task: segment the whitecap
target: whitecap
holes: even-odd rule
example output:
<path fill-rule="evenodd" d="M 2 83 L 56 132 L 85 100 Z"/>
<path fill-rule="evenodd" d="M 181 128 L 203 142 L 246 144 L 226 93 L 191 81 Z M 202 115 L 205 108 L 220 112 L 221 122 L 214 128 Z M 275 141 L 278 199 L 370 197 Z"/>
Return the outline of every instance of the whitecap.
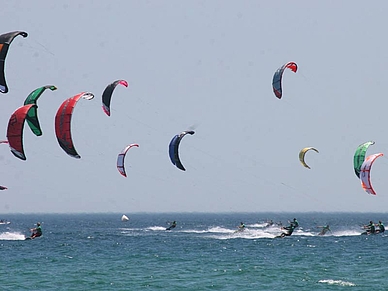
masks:
<path fill-rule="evenodd" d="M 3 232 L 5 233 L 0 233 L 0 240 L 25 240 L 25 235 L 24 235 L 19 232 Z"/>
<path fill-rule="evenodd" d="M 354 283 L 341 280 L 326 279 L 324 280 L 319 280 L 318 283 L 325 283 L 330 285 L 347 286 L 357 286 Z"/>

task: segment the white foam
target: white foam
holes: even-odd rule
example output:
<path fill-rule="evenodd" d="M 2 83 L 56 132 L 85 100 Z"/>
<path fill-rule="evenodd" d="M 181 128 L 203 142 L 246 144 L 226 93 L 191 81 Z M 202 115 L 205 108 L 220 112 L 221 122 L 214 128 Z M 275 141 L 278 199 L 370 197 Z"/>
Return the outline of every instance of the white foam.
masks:
<path fill-rule="evenodd" d="M 18 232 L 3 232 L 5 233 L 0 233 L 0 240 L 25 240 L 25 235 Z"/>
<path fill-rule="evenodd" d="M 166 230 L 166 227 L 158 226 L 150 226 L 152 227 L 147 227 L 146 230 L 148 230 L 157 231 Z"/>
<path fill-rule="evenodd" d="M 357 286 L 354 283 L 341 280 L 325 279 L 327 280 L 320 280 L 317 282 L 321 283 L 325 283 L 330 285 L 347 286 Z"/>

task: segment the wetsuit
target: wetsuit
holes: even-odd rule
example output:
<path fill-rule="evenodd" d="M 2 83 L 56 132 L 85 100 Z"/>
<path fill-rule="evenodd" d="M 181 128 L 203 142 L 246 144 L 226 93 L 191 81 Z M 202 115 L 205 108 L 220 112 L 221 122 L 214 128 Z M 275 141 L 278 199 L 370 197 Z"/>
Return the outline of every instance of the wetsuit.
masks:
<path fill-rule="evenodd" d="M 367 232 L 370 234 L 375 234 L 376 228 L 375 230 L 375 225 L 372 223 L 370 223 L 367 227 Z"/>
<path fill-rule="evenodd" d="M 283 228 L 283 229 L 287 231 L 285 233 L 284 231 L 281 235 L 281 237 L 287 236 L 291 236 L 291 235 L 293 232 L 295 228 L 294 224 L 292 223 L 291 222 L 290 226 Z"/>
<path fill-rule="evenodd" d="M 383 233 L 385 231 L 385 227 L 384 227 L 383 223 L 380 223 L 378 224 L 379 228 L 378 233 Z"/>
<path fill-rule="evenodd" d="M 31 238 L 40 237 L 42 234 L 42 230 L 40 225 L 36 227 L 34 231 L 35 231 L 31 236 Z"/>
<path fill-rule="evenodd" d="M 295 228 L 299 226 L 299 224 L 297 220 L 295 218 L 291 223 L 292 226 L 293 224 L 294 228 Z"/>
<path fill-rule="evenodd" d="M 324 235 L 328 232 L 326 231 L 330 231 L 330 230 L 329 226 L 325 226 L 324 228 L 323 226 L 321 233 L 320 231 L 319 235 Z"/>
<path fill-rule="evenodd" d="M 176 225 L 177 225 L 175 221 L 169 226 L 171 227 L 169 227 L 165 230 L 170 230 L 176 227 Z"/>

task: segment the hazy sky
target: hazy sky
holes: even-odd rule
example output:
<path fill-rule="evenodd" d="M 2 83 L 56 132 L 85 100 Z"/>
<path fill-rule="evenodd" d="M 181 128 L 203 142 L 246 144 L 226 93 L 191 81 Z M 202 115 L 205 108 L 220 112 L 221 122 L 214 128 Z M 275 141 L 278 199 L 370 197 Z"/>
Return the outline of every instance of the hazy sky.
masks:
<path fill-rule="evenodd" d="M 388 77 L 388 43 L 386 39 L 388 1 L 375 1 L 372 6 L 363 1 L 133 1 L 7 1 L 1 5 L 0 33 L 18 30 L 28 31 L 28 38 L 17 37 L 11 45 L 6 62 L 6 76 L 10 93 L 0 95 L 2 112 L 0 119 L 5 137 L 9 118 L 31 91 L 44 85 L 57 85 L 58 91 L 46 91 L 38 101 L 38 114 L 44 136 L 36 137 L 26 124 L 24 134 L 25 161 L 14 158 L 6 144 L 0 147 L 0 183 L 10 189 L 1 192 L 0 213 L 23 212 L 180 212 L 201 211 L 208 212 L 359 211 L 386 212 L 388 204 L 388 150 L 386 81 Z M 71 158 L 59 147 L 54 130 L 54 117 L 62 101 L 83 91 L 95 93 L 93 101 L 80 100 L 75 108 L 72 123 L 73 142 L 82 159 Z M 367 154 L 382 152 L 387 155 L 375 161 L 371 179 L 378 196 L 367 195 L 353 171 L 353 155 L 358 145 L 369 140 L 376 141 Z M 195 134 L 184 138 L 180 146 L 180 158 L 187 171 L 182 172 L 171 164 L 168 154 L 168 145 L 174 135 L 188 129 L 195 129 Z M 275 71 L 287 61 L 295 61 L 299 67 L 296 74 L 286 70 L 283 79 L 283 98 L 279 101 L 272 92 L 272 78 Z M 101 94 L 107 85 L 118 78 L 128 80 L 129 88 L 118 86 L 112 98 L 110 118 L 101 109 Z M 138 143 L 140 147 L 129 150 L 125 162 L 128 178 L 121 177 L 116 168 L 117 154 L 129 143 Z M 304 168 L 298 160 L 298 151 L 307 146 L 316 147 L 320 153 L 310 152 L 305 157 L 312 170 Z"/>

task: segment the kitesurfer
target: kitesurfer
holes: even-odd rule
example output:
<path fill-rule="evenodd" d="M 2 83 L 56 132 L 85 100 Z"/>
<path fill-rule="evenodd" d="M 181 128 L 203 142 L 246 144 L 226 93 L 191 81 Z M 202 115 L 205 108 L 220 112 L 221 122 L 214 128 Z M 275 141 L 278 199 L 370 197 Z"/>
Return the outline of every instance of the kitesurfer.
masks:
<path fill-rule="evenodd" d="M 329 225 L 325 225 L 327 226 L 318 226 L 318 228 L 322 228 L 321 232 L 317 235 L 325 235 L 328 231 L 332 232 L 331 231 L 329 227 Z"/>
<path fill-rule="evenodd" d="M 243 231 L 245 229 L 245 225 L 242 221 L 239 226 L 238 225 L 239 231 Z"/>
<path fill-rule="evenodd" d="M 300 226 L 299 225 L 299 224 L 296 218 L 295 218 L 290 222 L 289 220 L 290 225 L 286 227 L 282 227 L 281 229 L 286 231 L 287 232 L 283 232 L 280 236 L 280 237 L 291 236 L 296 227 Z"/>
<path fill-rule="evenodd" d="M 286 227 L 281 227 L 283 228 L 281 229 L 286 231 L 281 233 L 283 234 L 281 234 L 280 237 L 291 236 L 295 228 L 295 226 L 292 222 L 290 225 Z"/>
<path fill-rule="evenodd" d="M 173 221 L 169 227 L 167 228 L 166 229 L 166 230 L 170 230 L 176 227 L 177 224 L 176 221 Z"/>
<path fill-rule="evenodd" d="M 42 230 L 40 222 L 37 222 L 36 227 L 31 229 L 31 231 L 32 233 L 30 237 L 32 238 L 30 239 L 33 239 L 37 237 L 40 237 L 42 234 Z"/>
<path fill-rule="evenodd" d="M 378 224 L 376 226 L 380 227 L 378 228 L 380 229 L 376 230 L 376 233 L 383 233 L 385 230 L 385 228 L 382 222 L 381 223 L 381 219 Z"/>
<path fill-rule="evenodd" d="M 375 224 L 374 225 L 373 221 L 369 221 L 371 222 L 369 224 L 364 226 L 365 229 L 366 227 L 366 232 L 363 234 L 374 234 L 376 233 Z"/>

